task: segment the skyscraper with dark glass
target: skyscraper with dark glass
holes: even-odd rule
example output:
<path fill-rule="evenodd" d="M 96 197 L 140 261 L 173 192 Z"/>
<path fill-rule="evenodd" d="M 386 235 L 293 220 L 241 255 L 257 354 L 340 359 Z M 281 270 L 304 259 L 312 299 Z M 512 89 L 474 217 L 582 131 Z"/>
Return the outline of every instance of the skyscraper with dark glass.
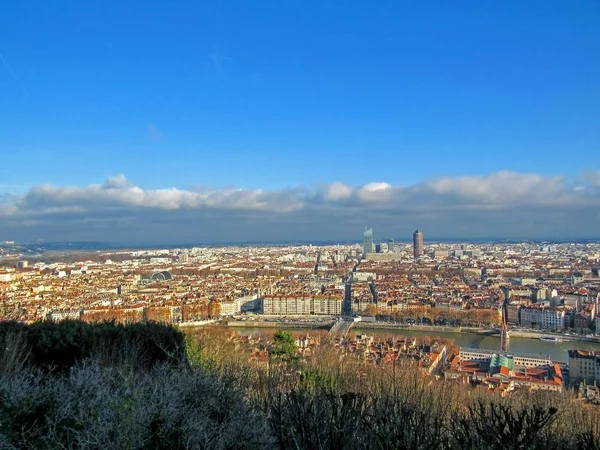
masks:
<path fill-rule="evenodd" d="M 373 230 L 374 229 L 370 228 L 368 230 L 366 227 L 363 236 L 363 252 L 364 254 L 369 253 L 373 253 L 374 251 L 373 236 Z"/>
<path fill-rule="evenodd" d="M 413 233 L 413 248 L 414 258 L 416 259 L 423 255 L 424 254 L 423 235 L 418 229 Z"/>

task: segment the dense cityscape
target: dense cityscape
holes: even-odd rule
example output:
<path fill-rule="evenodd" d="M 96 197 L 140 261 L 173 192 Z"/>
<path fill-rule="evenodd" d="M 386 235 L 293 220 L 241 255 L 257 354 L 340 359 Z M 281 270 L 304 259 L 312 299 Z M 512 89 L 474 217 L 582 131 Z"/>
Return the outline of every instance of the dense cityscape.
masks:
<path fill-rule="evenodd" d="M 320 329 L 334 339 L 339 350 L 382 365 L 399 358 L 413 358 L 429 374 L 455 379 L 506 395 L 523 388 L 561 391 L 574 386 L 589 400 L 597 399 L 596 382 L 600 382 L 600 354 L 589 347 L 599 348 L 600 317 L 598 313 L 600 244 L 527 243 L 515 244 L 428 243 L 417 229 L 412 244 L 396 242 L 392 239 L 377 240 L 373 228 L 365 228 L 362 244 L 321 246 L 311 245 L 260 247 L 198 247 L 176 249 L 50 252 L 45 254 L 24 253 L 16 242 L 4 242 L 1 247 L 0 294 L 2 319 L 31 323 L 42 320 L 128 323 L 152 321 L 187 327 L 221 328 L 226 325 L 234 333 L 243 329 L 298 328 L 297 346 L 306 355 L 319 340 L 309 337 Z M 560 355 L 509 351 L 511 340 L 517 337 L 573 344 Z M 500 337 L 497 348 L 472 348 L 455 345 L 447 332 Z M 267 355 L 268 341 L 242 332 L 236 339 L 244 342 L 250 355 Z M 429 338 L 409 336 L 417 331 L 427 334 Z"/>

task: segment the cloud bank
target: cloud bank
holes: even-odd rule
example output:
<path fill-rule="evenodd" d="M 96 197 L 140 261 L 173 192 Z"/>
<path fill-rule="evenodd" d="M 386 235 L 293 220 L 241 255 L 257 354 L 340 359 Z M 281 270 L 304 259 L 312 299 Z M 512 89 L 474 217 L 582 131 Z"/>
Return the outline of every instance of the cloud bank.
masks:
<path fill-rule="evenodd" d="M 600 170 L 583 173 L 575 182 L 569 182 L 563 177 L 546 177 L 536 174 L 504 171 L 481 176 L 443 177 L 405 186 L 378 181 L 355 187 L 338 181 L 322 186 L 275 190 L 226 189 L 145 189 L 132 183 L 123 175 L 109 177 L 104 183 L 78 187 L 43 185 L 34 186 L 24 195 L 18 196 L 0 193 L 0 239 L 33 240 L 83 240 L 156 244 L 296 240 L 360 240 L 362 228 L 365 224 L 375 227 L 376 239 L 409 237 L 414 228 L 420 228 L 429 236 L 441 238 L 592 238 L 600 236 Z"/>

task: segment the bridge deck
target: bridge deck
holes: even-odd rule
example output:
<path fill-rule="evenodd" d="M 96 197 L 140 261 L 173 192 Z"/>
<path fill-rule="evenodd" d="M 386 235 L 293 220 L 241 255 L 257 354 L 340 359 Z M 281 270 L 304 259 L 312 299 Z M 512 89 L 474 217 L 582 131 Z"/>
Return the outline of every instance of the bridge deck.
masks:
<path fill-rule="evenodd" d="M 340 318 L 332 327 L 329 332 L 329 336 L 338 336 L 344 338 L 346 337 L 349 331 L 355 322 L 353 319 L 344 318 Z"/>

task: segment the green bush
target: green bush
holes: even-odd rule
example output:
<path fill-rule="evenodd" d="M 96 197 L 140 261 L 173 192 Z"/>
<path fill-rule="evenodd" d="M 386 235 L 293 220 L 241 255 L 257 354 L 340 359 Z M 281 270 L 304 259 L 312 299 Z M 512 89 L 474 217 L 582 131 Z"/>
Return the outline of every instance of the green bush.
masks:
<path fill-rule="evenodd" d="M 13 322 L 1 322 L 0 327 L 1 361 L 7 361 L 1 369 L 8 370 L 8 362 L 15 360 L 14 354 L 24 355 L 24 364 L 57 372 L 66 372 L 79 361 L 88 358 L 94 358 L 106 365 L 127 365 L 139 370 L 148 370 L 158 364 L 180 364 L 185 362 L 185 344 L 184 335 L 175 328 L 156 323 L 139 323 L 124 325 L 108 322 L 89 324 L 84 322 L 67 320 L 57 323 L 47 321 L 37 322 L 27 326 Z"/>

